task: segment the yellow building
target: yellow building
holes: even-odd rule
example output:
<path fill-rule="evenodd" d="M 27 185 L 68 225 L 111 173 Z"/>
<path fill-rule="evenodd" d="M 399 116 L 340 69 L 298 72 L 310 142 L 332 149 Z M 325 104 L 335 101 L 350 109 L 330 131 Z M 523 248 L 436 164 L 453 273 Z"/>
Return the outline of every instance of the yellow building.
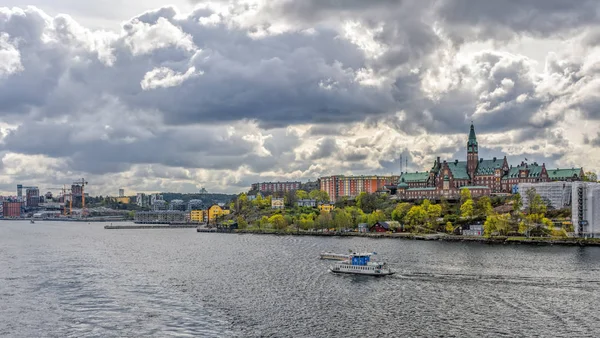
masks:
<path fill-rule="evenodd" d="M 230 210 L 224 209 L 220 207 L 221 206 L 215 204 L 208 208 L 207 212 L 208 220 L 209 222 L 214 221 L 219 217 L 222 216 L 230 214 Z"/>
<path fill-rule="evenodd" d="M 331 211 L 334 209 L 334 205 L 332 204 L 320 204 L 318 207 L 320 211 L 330 212 Z"/>
<path fill-rule="evenodd" d="M 200 223 L 205 221 L 205 213 L 207 213 L 203 210 L 192 210 L 190 213 L 190 218 L 191 222 L 196 222 Z"/>
<path fill-rule="evenodd" d="M 128 204 L 130 204 L 130 197 L 116 197 L 115 199 L 117 203 Z"/>

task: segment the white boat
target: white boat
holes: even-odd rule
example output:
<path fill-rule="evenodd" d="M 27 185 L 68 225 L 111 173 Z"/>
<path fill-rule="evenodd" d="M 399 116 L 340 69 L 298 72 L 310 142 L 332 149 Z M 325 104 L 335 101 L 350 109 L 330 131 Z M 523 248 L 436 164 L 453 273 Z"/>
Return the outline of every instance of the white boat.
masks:
<path fill-rule="evenodd" d="M 329 252 L 324 252 L 320 254 L 320 258 L 322 259 L 329 260 L 346 260 L 350 258 L 350 255 L 348 254 L 340 254 Z"/>
<path fill-rule="evenodd" d="M 382 276 L 391 275 L 395 273 L 389 268 L 385 262 L 371 262 L 369 257 L 376 253 L 351 253 L 349 259 L 334 264 L 330 267 L 330 271 L 337 273 L 341 273 L 376 276 Z"/>

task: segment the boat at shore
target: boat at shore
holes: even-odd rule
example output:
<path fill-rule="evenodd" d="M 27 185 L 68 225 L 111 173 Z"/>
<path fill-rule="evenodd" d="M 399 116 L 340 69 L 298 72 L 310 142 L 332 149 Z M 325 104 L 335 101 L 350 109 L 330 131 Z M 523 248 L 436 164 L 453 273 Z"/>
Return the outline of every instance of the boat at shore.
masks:
<path fill-rule="evenodd" d="M 371 262 L 370 258 L 374 253 L 351 253 L 349 259 L 336 263 L 330 266 L 330 271 L 336 273 L 340 273 L 375 276 L 380 276 L 393 275 L 395 272 L 390 269 L 385 262 Z"/>
<path fill-rule="evenodd" d="M 329 252 L 322 252 L 320 255 L 320 259 L 329 260 L 339 260 L 341 261 L 346 260 L 350 258 L 350 255 L 348 254 L 341 254 Z"/>

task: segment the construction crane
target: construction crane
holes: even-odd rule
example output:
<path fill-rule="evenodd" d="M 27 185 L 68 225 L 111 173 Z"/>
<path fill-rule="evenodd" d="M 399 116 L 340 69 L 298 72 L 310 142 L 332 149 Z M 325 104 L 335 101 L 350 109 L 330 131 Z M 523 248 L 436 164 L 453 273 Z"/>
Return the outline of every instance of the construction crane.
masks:
<path fill-rule="evenodd" d="M 72 213 L 72 194 L 68 193 L 67 192 L 66 184 L 65 186 L 64 184 L 62 188 L 47 188 L 44 190 L 58 190 L 62 192 L 62 195 L 64 204 L 63 207 L 63 215 L 66 216 L 67 212 L 66 203 L 67 205 L 67 201 L 66 199 L 68 195 L 69 197 L 69 215 L 73 214 Z"/>
<path fill-rule="evenodd" d="M 85 199 L 84 186 L 88 184 L 88 183 L 83 177 L 82 179 L 77 181 L 73 182 L 74 185 L 78 185 L 81 186 L 82 202 L 82 217 L 85 213 Z M 71 193 L 71 198 L 72 196 L 72 191 Z"/>

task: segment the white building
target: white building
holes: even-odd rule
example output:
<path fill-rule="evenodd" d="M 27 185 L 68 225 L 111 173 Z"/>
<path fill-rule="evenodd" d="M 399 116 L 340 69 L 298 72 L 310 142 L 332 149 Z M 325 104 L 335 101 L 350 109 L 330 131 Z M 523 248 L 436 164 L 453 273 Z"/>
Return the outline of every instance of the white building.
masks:
<path fill-rule="evenodd" d="M 569 207 L 571 204 L 572 186 L 575 182 L 541 182 L 539 183 L 518 183 L 518 191 L 521 196 L 523 204 L 523 208 L 527 208 L 529 205 L 528 197 L 526 191 L 533 187 L 548 206 L 553 209 L 560 209 Z"/>
<path fill-rule="evenodd" d="M 576 235 L 582 237 L 600 237 L 600 184 L 591 182 L 573 182 L 572 193 L 572 220 L 575 232 Z"/>
<path fill-rule="evenodd" d="M 119 197 L 123 197 L 125 196 L 125 192 L 124 189 L 119 189 Z"/>

